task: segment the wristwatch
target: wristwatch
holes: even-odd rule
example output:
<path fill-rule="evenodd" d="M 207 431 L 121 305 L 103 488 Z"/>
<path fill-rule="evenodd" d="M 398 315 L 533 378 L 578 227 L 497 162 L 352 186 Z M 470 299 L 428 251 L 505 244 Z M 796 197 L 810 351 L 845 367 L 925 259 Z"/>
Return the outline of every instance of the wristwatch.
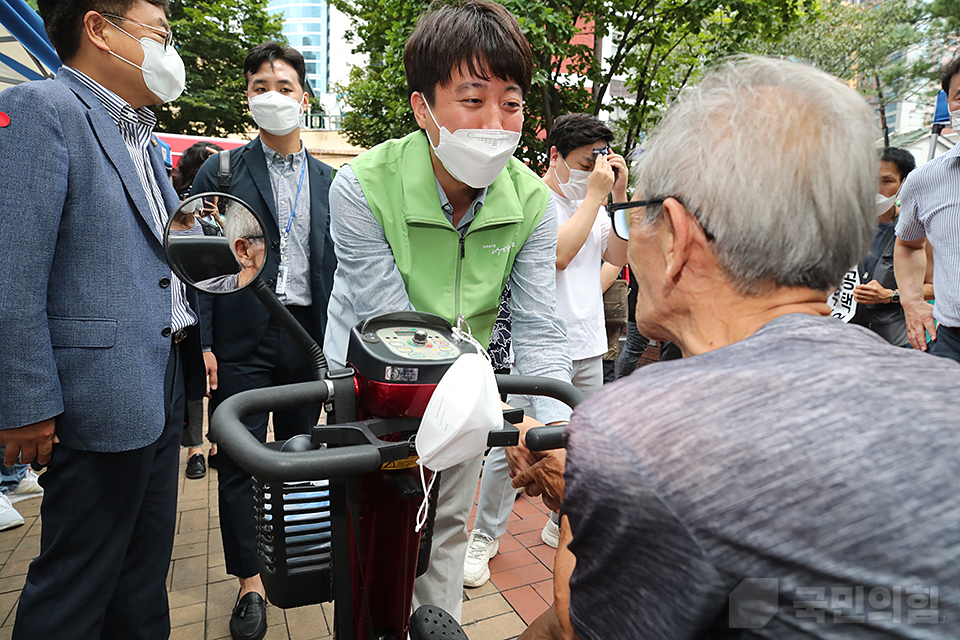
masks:
<path fill-rule="evenodd" d="M 893 290 L 892 298 L 891 299 L 891 303 L 899 303 L 900 301 L 900 295 L 898 290 Z"/>

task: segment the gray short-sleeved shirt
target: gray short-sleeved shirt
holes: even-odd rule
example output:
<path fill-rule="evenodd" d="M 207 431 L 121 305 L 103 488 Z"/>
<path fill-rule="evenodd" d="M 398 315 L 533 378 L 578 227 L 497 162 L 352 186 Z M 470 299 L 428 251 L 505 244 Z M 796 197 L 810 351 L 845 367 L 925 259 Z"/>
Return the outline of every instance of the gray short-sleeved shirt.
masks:
<path fill-rule="evenodd" d="M 891 346 L 871 332 L 830 319 L 794 314 L 776 319 L 745 340 L 707 354 L 648 367 L 594 395 L 579 408 L 570 422 L 564 512 L 571 520 L 577 564 L 571 580 L 571 619 L 583 639 L 790 638 L 960 638 L 960 365 L 949 360 Z M 733 622 L 740 630 L 713 635 Z"/>

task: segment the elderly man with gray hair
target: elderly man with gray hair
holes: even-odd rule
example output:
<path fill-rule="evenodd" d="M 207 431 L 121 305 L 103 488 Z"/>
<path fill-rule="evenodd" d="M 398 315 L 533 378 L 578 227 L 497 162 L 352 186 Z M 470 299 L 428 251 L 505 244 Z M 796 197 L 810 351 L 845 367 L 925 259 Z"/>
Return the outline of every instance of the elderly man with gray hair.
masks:
<path fill-rule="evenodd" d="M 240 268 L 239 272 L 218 276 L 196 284 L 202 291 L 214 293 L 225 293 L 234 291 L 245 285 L 257 275 L 263 262 L 264 250 L 264 238 L 263 229 L 249 210 L 235 201 L 230 201 L 226 206 L 223 229 L 224 236 Z"/>
<path fill-rule="evenodd" d="M 960 467 L 957 463 L 960 375 L 958 363 L 890 345 L 874 333 L 830 318 L 826 295 L 868 251 L 874 231 L 877 161 L 873 112 L 855 91 L 817 70 L 777 60 L 746 57 L 729 61 L 682 95 L 646 148 L 638 171 L 646 204 L 613 215 L 615 228 L 629 239 L 628 257 L 640 287 L 636 318 L 642 335 L 678 343 L 686 358 L 643 369 L 596 394 L 579 407 L 567 429 L 565 484 L 556 480 L 563 456 L 513 455 L 518 481 L 562 501 L 562 534 L 555 567 L 555 603 L 521 638 L 647 639 L 738 638 L 960 638 Z"/>

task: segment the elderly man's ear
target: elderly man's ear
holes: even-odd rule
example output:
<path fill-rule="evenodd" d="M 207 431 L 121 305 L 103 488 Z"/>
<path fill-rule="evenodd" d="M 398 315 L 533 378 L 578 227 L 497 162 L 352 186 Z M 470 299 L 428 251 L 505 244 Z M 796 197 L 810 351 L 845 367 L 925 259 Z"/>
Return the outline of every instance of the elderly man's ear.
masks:
<path fill-rule="evenodd" d="M 234 243 L 234 251 L 237 258 L 244 268 L 255 268 L 256 266 L 254 258 L 250 250 L 252 245 L 251 241 L 247 240 L 244 238 L 237 238 Z"/>
<path fill-rule="evenodd" d="M 665 266 L 665 277 L 664 286 L 669 289 L 678 283 L 685 268 L 688 264 L 694 251 L 698 249 L 706 248 L 708 244 L 702 229 L 689 211 L 680 202 L 673 198 L 668 198 L 663 202 L 664 215 L 661 220 L 661 226 L 659 231 Z"/>

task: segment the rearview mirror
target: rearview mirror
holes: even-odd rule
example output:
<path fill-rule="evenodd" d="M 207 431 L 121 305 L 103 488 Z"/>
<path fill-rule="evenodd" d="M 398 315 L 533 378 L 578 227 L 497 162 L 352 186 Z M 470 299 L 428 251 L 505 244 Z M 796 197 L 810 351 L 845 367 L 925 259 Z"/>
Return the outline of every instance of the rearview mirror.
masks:
<path fill-rule="evenodd" d="M 181 281 L 201 291 L 209 293 L 232 293 L 245 287 L 257 277 L 263 269 L 266 247 L 263 222 L 245 202 L 229 194 L 211 192 L 197 194 L 183 201 L 169 218 L 164 235 L 164 245 L 168 264 Z"/>

